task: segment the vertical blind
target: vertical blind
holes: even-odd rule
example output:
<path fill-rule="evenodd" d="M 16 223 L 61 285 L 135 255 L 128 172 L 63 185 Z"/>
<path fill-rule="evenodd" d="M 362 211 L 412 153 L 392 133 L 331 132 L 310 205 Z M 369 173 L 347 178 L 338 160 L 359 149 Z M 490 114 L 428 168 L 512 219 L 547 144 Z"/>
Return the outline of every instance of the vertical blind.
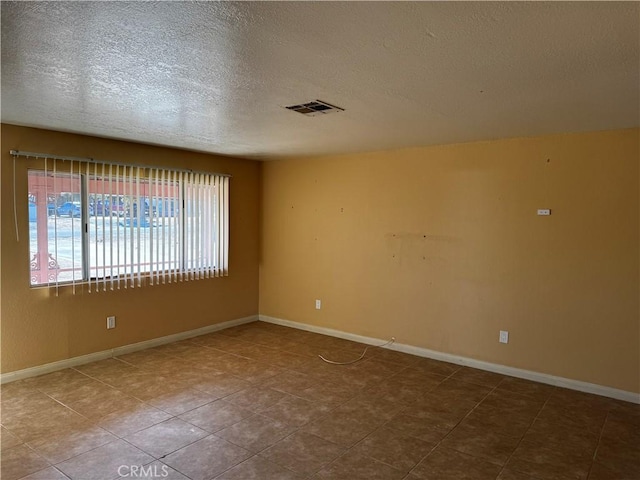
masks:
<path fill-rule="evenodd" d="M 45 156 L 42 170 L 29 170 L 31 285 L 58 286 L 70 282 L 75 293 L 77 284 L 86 284 L 88 293 L 203 279 L 228 275 L 229 203 L 229 175 L 92 161 L 67 157 L 55 157 L 11 151 L 16 156 Z M 32 219 L 31 210 L 32 204 L 35 211 Z"/>

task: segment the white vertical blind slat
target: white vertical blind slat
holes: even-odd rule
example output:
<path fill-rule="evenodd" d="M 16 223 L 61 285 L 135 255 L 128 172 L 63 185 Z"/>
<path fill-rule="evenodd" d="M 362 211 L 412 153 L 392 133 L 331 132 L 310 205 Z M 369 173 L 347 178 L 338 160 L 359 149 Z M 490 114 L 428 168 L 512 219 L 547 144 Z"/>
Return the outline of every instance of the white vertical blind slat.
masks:
<path fill-rule="evenodd" d="M 153 212 L 154 208 L 153 173 L 153 169 L 149 168 L 149 173 L 148 179 L 149 197 L 149 264 L 149 279 L 150 285 L 154 286 L 154 278 L 155 272 L 154 265 L 153 244 L 154 246 L 153 237 Z"/>
<path fill-rule="evenodd" d="M 105 228 L 106 224 L 104 215 L 105 203 L 105 164 L 102 164 L 102 175 L 100 181 L 102 188 L 101 203 L 102 201 L 102 259 L 103 273 L 102 277 L 103 291 L 106 291 L 106 284 L 107 280 L 106 269 L 106 232 Z M 97 217 L 98 213 L 97 208 L 96 206 L 94 213 Z"/>
<path fill-rule="evenodd" d="M 166 189 L 166 170 L 163 168 L 161 176 L 161 188 L 163 207 L 167 209 L 162 217 L 162 283 L 165 284 L 166 282 L 166 249 L 165 251 L 166 243 L 166 223 L 165 221 L 169 212 L 168 197 Z"/>
<path fill-rule="evenodd" d="M 76 294 L 75 273 L 75 223 L 72 217 L 71 226 L 71 246 L 72 268 L 72 294 L 74 295 Z M 73 181 L 74 169 L 73 160 L 71 160 L 70 165 L 70 173 L 71 183 L 73 186 Z M 48 209 L 48 197 L 47 199 L 47 211 Z M 82 222 L 82 216 L 81 218 L 81 224 Z"/>
<path fill-rule="evenodd" d="M 129 278 L 129 283 L 132 288 L 135 287 L 134 270 L 134 198 L 134 188 L 135 182 L 134 167 L 129 168 L 129 185 L 130 197 L 129 220 L 130 251 Z"/>
<path fill-rule="evenodd" d="M 116 185 L 115 192 L 115 196 L 117 204 L 116 211 L 116 234 L 117 242 L 116 246 L 117 254 L 117 289 L 120 290 L 121 276 L 121 270 L 120 266 L 121 262 L 120 251 L 120 223 L 121 213 L 120 208 L 124 208 L 120 198 L 120 167 L 116 165 L 116 176 L 115 181 Z M 112 204 L 112 220 L 113 218 L 113 202 Z"/>
<path fill-rule="evenodd" d="M 224 256 L 223 261 L 224 275 L 228 276 L 229 249 L 229 217 L 227 209 L 223 207 L 224 227 L 224 237 L 223 241 L 224 247 Z M 228 207 L 229 203 L 229 177 L 224 177 L 223 180 L 225 186 L 224 190 L 224 194 L 223 205 Z"/>

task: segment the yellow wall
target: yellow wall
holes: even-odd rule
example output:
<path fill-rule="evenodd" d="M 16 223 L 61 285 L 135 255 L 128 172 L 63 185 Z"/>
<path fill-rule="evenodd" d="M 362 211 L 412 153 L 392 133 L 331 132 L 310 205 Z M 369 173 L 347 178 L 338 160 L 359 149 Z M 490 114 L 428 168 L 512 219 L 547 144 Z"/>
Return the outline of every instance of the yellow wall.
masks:
<path fill-rule="evenodd" d="M 260 165 L 256 162 L 50 131 L 2 125 L 1 180 L 1 333 L 2 337 L 1 362 L 2 372 L 12 371 L 197 328 L 258 313 L 258 230 Z M 16 174 L 20 241 L 16 242 L 13 215 L 12 159 L 8 153 L 10 149 L 74 156 L 91 157 L 107 160 L 203 170 L 232 174 L 230 193 L 230 277 L 112 292 L 87 294 L 86 290 L 72 297 L 70 287 L 61 288 L 58 299 L 47 289 L 30 289 L 29 284 L 29 257 L 26 168 L 40 166 L 36 160 L 18 159 Z M 117 328 L 106 331 L 106 315 L 117 315 Z"/>
<path fill-rule="evenodd" d="M 260 314 L 386 339 L 393 336 L 402 343 L 640 393 L 639 230 L 639 129 L 628 130 L 515 139 L 311 159 L 286 160 L 263 163 L 260 277 Z M 510 331 L 509 345 L 498 344 L 498 330 Z M 537 208 L 552 208 L 551 217 L 536 216 Z M 322 310 L 314 310 L 314 299 L 322 299 Z"/>

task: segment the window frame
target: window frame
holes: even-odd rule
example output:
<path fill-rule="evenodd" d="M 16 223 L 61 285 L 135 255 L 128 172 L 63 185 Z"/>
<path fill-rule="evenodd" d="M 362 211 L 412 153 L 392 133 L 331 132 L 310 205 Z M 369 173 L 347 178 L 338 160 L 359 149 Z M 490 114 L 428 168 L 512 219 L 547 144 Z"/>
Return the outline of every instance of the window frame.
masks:
<path fill-rule="evenodd" d="M 120 282 L 124 280 L 124 287 L 127 288 L 126 283 L 130 278 L 132 288 L 136 280 L 140 288 L 140 279 L 144 278 L 146 284 L 154 284 L 153 277 L 163 280 L 168 277 L 168 283 L 172 283 L 171 278 L 175 274 L 174 282 L 185 280 L 194 280 L 228 275 L 229 223 L 229 175 L 206 172 L 199 173 L 171 168 L 162 168 L 163 172 L 168 172 L 166 179 L 167 188 L 173 182 L 178 194 L 174 197 L 164 195 L 159 197 L 147 194 L 143 197 L 138 194 L 137 201 L 149 202 L 149 209 L 150 219 L 154 218 L 154 201 L 162 203 L 163 216 L 168 215 L 167 211 L 178 217 L 174 234 L 176 238 L 181 237 L 179 246 L 175 251 L 179 253 L 179 258 L 169 258 L 165 255 L 156 260 L 156 265 L 162 265 L 162 270 L 142 267 L 144 261 L 138 256 L 138 262 L 130 262 L 131 272 L 122 273 L 119 256 L 116 262 L 117 271 L 113 271 L 113 259 L 110 255 L 108 264 L 103 256 L 103 266 L 99 265 L 96 254 L 96 263 L 92 268 L 91 239 L 91 225 L 90 198 L 92 194 L 90 184 L 91 180 L 105 182 L 109 181 L 103 175 L 99 175 L 97 169 L 90 169 L 89 165 L 96 162 L 84 162 L 85 167 L 81 167 L 82 163 L 78 162 L 78 171 L 63 169 L 59 170 L 35 167 L 27 167 L 27 179 L 33 174 L 45 177 L 54 177 L 58 175 L 66 175 L 72 183 L 76 177 L 80 184 L 80 234 L 81 276 L 80 280 L 75 277 L 77 268 L 72 262 L 72 279 L 59 281 L 56 273 L 56 279 L 52 282 L 49 269 L 46 275 L 41 274 L 37 283 L 32 283 L 33 275 L 30 275 L 30 288 L 45 288 L 53 286 L 88 285 L 91 292 L 91 283 L 95 284 L 98 290 L 99 285 L 110 283 L 113 291 L 114 280 L 120 290 Z M 224 248 L 224 255 L 212 255 L 206 258 L 210 265 L 204 265 L 200 263 L 194 267 L 193 260 L 198 254 L 185 239 L 190 219 L 194 222 L 192 212 L 189 211 L 190 205 L 187 201 L 186 190 L 194 185 L 186 178 L 192 180 L 199 175 L 208 176 L 209 180 L 216 179 L 210 186 L 216 182 L 220 182 L 211 195 L 210 211 L 215 211 L 216 219 L 216 231 L 210 231 L 209 236 L 211 242 L 208 248 L 213 252 L 220 248 Z M 50 249 L 50 242 L 51 238 L 48 231 L 49 204 L 48 195 L 52 193 L 58 197 L 59 192 L 51 192 L 45 189 L 46 214 L 44 223 L 36 215 L 36 232 L 44 225 L 47 230 L 46 238 L 47 254 L 51 254 Z M 153 180 L 151 173 L 155 168 L 157 176 L 159 167 L 142 166 L 119 164 L 110 164 L 122 168 L 136 168 L 144 170 L 143 180 L 149 186 Z M 191 197 L 192 206 L 197 205 L 197 209 L 200 213 L 197 217 L 198 222 L 202 222 L 202 212 L 204 204 L 199 197 L 196 201 Z M 133 193 L 135 183 L 130 183 L 132 178 L 122 176 L 118 181 L 122 183 L 129 182 L 131 200 L 137 198 Z M 123 191 L 116 192 L 112 191 L 108 193 L 111 204 L 115 195 L 125 196 L 123 186 Z M 127 218 L 131 221 L 136 218 L 145 218 L 143 209 L 142 217 L 134 217 L 132 213 L 119 218 Z M 38 237 L 36 254 L 39 254 L 40 239 Z M 72 236 L 72 249 L 76 249 L 74 240 Z M 30 231 L 29 236 L 29 244 L 31 245 L 32 235 Z M 151 251 L 151 258 L 158 253 Z M 171 239 L 169 235 L 168 242 L 171 249 Z M 140 227 L 135 227 L 136 232 L 140 232 Z M 222 179 L 226 179 L 222 190 Z M 53 214 L 57 216 L 57 205 Z M 114 220 L 110 212 L 110 223 Z M 215 224 L 207 224 L 207 226 L 213 228 Z M 210 270 L 216 273 L 209 276 Z M 32 196 L 29 186 L 28 193 Z M 113 246 L 113 236 L 110 244 Z M 203 275 L 197 269 L 202 269 Z M 102 269 L 104 275 L 99 275 Z M 104 199 L 108 195 L 104 192 Z M 113 229 L 113 222 L 109 228 Z M 94 270 L 96 275 L 91 276 Z M 98 191 L 95 196 L 100 196 Z M 134 272 L 134 266 L 138 271 Z M 223 216 L 218 219 L 217 215 Z M 95 233 L 97 237 L 97 227 Z"/>

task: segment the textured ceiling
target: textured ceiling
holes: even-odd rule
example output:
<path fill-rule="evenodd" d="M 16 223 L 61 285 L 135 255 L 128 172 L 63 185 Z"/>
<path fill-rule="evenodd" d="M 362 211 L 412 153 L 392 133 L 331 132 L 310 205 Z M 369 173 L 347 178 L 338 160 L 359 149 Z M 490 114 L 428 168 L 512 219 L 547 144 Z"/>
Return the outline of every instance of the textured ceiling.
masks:
<path fill-rule="evenodd" d="M 553 133 L 625 128 L 639 125 L 639 64 L 640 2 L 602 2 L 432 2 L 194 2 L 2 2 L 2 122 L 220 153 L 261 158 L 363 151 Z M 281 107 L 319 99 L 344 108 L 344 112 L 308 117 Z"/>

